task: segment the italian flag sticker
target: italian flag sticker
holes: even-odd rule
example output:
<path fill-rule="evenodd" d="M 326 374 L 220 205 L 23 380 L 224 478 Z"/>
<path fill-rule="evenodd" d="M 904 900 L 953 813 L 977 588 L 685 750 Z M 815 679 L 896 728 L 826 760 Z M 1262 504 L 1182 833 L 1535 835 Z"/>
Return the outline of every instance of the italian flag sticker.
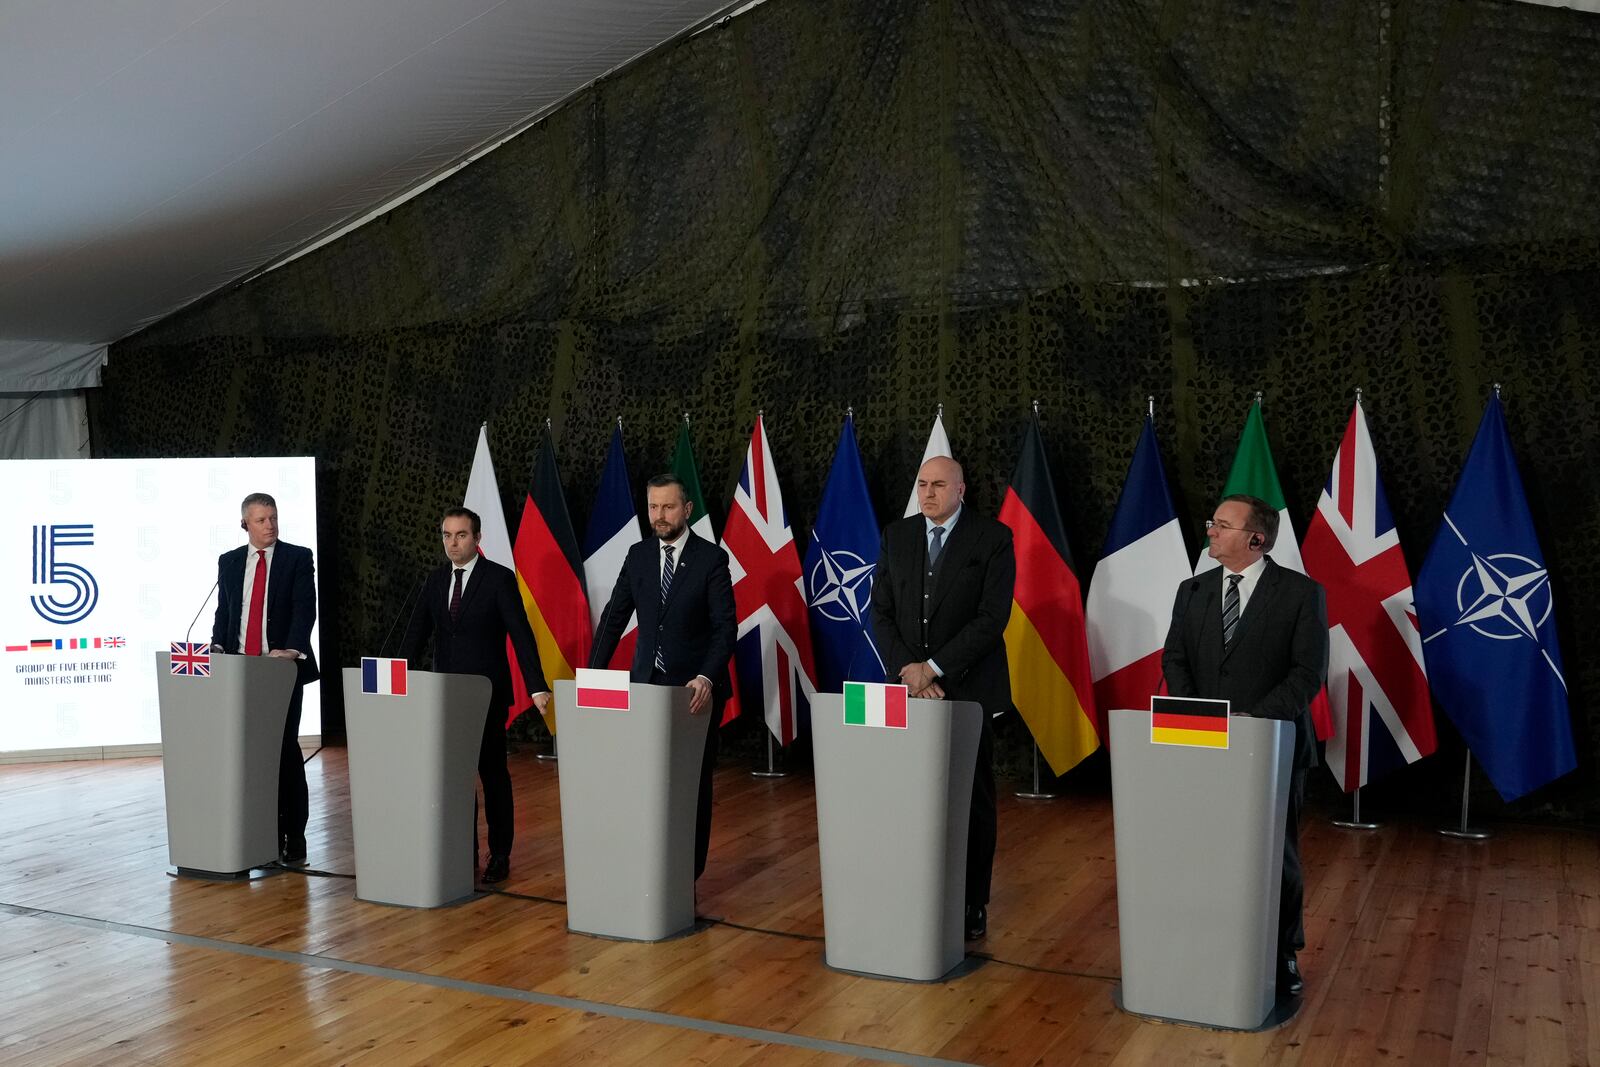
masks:
<path fill-rule="evenodd" d="M 907 686 L 875 683 L 845 682 L 843 688 L 844 725 L 907 729 Z"/>

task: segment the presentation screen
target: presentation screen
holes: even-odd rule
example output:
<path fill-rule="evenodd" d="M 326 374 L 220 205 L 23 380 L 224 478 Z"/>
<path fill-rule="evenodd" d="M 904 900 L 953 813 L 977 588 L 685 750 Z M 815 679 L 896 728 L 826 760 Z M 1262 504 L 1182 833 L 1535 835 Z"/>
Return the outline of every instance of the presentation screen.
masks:
<path fill-rule="evenodd" d="M 240 524 L 240 501 L 252 492 L 266 492 L 278 502 L 280 540 L 316 550 L 315 463 L 309 456 L 235 459 L 0 461 L 0 498 L 6 502 L 0 525 L 0 648 L 0 753 L 156 744 L 160 741 L 155 654 L 184 639 L 193 621 L 192 642 L 209 642 L 216 610 L 217 556 L 247 542 Z M 320 682 L 306 686 L 300 734 L 320 735 Z"/>

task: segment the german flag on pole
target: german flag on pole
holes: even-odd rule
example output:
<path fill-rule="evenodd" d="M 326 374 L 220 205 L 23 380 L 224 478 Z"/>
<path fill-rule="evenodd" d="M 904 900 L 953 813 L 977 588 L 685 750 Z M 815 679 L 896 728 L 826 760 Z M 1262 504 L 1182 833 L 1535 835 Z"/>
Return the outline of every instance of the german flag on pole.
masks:
<path fill-rule="evenodd" d="M 1026 428 L 1018 463 L 998 516 L 1013 532 L 1017 564 L 1013 606 L 1005 637 L 1014 702 L 1052 770 L 1059 776 L 1099 747 L 1082 597 L 1073 566 L 1035 412 Z"/>
<path fill-rule="evenodd" d="M 513 547 L 513 558 L 523 601 L 537 644 L 541 665 L 548 681 L 574 678 L 577 666 L 587 665 L 592 637 L 589 626 L 589 609 L 583 581 L 582 558 L 562 490 L 548 423 L 535 465 L 531 492 L 527 496 Z M 532 706 L 514 656 L 510 657 L 516 700 L 507 723 Z M 546 722 L 553 734 L 556 727 L 553 712 Z"/>

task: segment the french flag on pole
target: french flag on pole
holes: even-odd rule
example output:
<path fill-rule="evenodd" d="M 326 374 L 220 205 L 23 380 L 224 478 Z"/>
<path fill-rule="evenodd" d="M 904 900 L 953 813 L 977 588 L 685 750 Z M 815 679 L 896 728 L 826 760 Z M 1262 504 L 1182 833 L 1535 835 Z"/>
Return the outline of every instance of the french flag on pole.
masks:
<path fill-rule="evenodd" d="M 362 693 L 374 695 L 405 696 L 408 691 L 407 661 L 403 659 L 390 659 L 365 657 L 361 659 L 362 679 Z"/>
<path fill-rule="evenodd" d="M 630 676 L 628 670 L 578 668 L 576 672 L 576 705 L 579 709 L 630 711 Z"/>
<path fill-rule="evenodd" d="M 843 689 L 844 725 L 907 729 L 908 689 L 906 685 L 875 683 L 845 682 Z"/>

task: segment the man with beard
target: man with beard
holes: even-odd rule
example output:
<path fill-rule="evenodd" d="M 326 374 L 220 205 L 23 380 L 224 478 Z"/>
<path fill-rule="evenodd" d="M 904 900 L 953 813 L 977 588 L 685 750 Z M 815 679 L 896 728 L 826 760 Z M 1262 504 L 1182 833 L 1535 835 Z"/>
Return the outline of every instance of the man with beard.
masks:
<path fill-rule="evenodd" d="M 702 761 L 696 822 L 695 878 L 703 873 L 708 852 L 712 797 L 712 778 L 718 746 L 718 719 L 731 690 L 728 666 L 736 638 L 736 613 L 727 553 L 719 546 L 693 535 L 688 528 L 693 507 L 682 481 L 671 473 L 654 476 L 647 483 L 648 516 L 655 539 L 638 542 L 630 549 L 602 618 L 592 649 L 589 667 L 606 667 L 632 613 L 638 612 L 638 637 L 630 672 L 632 681 L 689 688 L 691 714 L 712 714 Z"/>

